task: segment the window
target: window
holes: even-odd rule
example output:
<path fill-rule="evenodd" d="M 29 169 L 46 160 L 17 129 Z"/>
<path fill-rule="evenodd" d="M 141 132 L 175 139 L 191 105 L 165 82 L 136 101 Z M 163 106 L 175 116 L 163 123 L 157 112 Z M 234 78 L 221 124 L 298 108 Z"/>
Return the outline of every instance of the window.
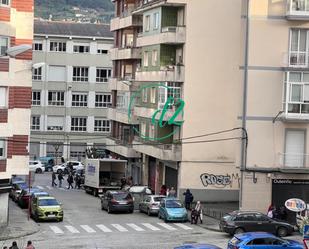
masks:
<path fill-rule="evenodd" d="M 156 89 L 158 88 L 152 87 L 150 89 L 150 102 L 154 104 L 155 102 L 156 104 Z"/>
<path fill-rule="evenodd" d="M 148 16 L 145 16 L 145 31 L 149 31 L 150 29 L 150 15 L 146 15 Z"/>
<path fill-rule="evenodd" d="M 260 214 L 255 214 L 255 217 L 257 221 L 268 221 L 269 219 L 266 215 Z"/>
<path fill-rule="evenodd" d="M 6 55 L 7 50 L 9 46 L 9 39 L 6 37 L 1 37 L 0 35 L 0 56 L 2 56 Z"/>
<path fill-rule="evenodd" d="M 101 43 L 97 43 L 97 54 L 108 54 L 108 51 L 111 47 L 112 49 L 112 44 Z"/>
<path fill-rule="evenodd" d="M 87 107 L 88 103 L 87 101 L 88 97 L 87 93 L 72 93 L 72 106 L 75 107 Z"/>
<path fill-rule="evenodd" d="M 5 147 L 6 143 L 5 139 L 0 137 L 0 159 L 1 159 L 5 158 L 6 154 L 5 156 Z"/>
<path fill-rule="evenodd" d="M 33 80 L 41 81 L 42 79 L 42 67 L 38 67 L 40 68 L 33 68 L 33 72 L 32 77 Z"/>
<path fill-rule="evenodd" d="M 157 50 L 153 50 L 152 53 L 152 66 L 156 66 L 157 65 L 158 57 L 158 51 Z"/>
<path fill-rule="evenodd" d="M 145 137 L 146 135 L 146 123 L 145 122 L 141 122 L 140 129 L 140 135 Z"/>
<path fill-rule="evenodd" d="M 89 53 L 90 49 L 91 48 L 87 45 L 74 45 L 73 48 L 73 52 L 76 53 Z"/>
<path fill-rule="evenodd" d="M 81 158 L 85 158 L 86 157 L 86 153 L 87 145 L 85 144 L 72 144 L 71 142 L 70 147 L 70 158 L 76 158 L 77 160 L 81 160 Z M 73 165 L 74 167 L 74 162 Z"/>
<path fill-rule="evenodd" d="M 87 130 L 87 118 L 83 117 L 72 117 L 71 120 L 71 131 L 81 131 L 83 132 Z"/>
<path fill-rule="evenodd" d="M 97 93 L 95 96 L 95 107 L 101 107 L 106 108 L 111 105 L 111 95 L 109 94 L 105 94 Z"/>
<path fill-rule="evenodd" d="M 102 49 L 97 49 L 97 54 L 108 54 L 108 50 Z"/>
<path fill-rule="evenodd" d="M 166 102 L 169 97 L 172 97 L 172 100 L 174 100 L 169 103 L 169 108 L 172 108 L 175 104 L 181 97 L 181 87 L 180 83 L 174 82 L 167 82 L 166 85 L 168 87 L 159 87 L 158 100 L 159 108 L 162 110 Z"/>
<path fill-rule="evenodd" d="M 94 122 L 94 131 L 97 132 L 110 132 L 110 120 L 104 119 L 95 119 Z"/>
<path fill-rule="evenodd" d="M 6 108 L 7 106 L 7 88 L 5 87 L 0 87 L 0 108 Z"/>
<path fill-rule="evenodd" d="M 64 116 L 47 116 L 47 130 L 50 131 L 62 131 L 64 126 Z"/>
<path fill-rule="evenodd" d="M 48 70 L 49 68 L 48 79 L 49 77 L 48 81 L 59 82 L 65 82 L 66 80 L 66 67 L 64 66 L 59 66 L 49 65 Z"/>
<path fill-rule="evenodd" d="M 148 55 L 148 51 L 144 51 L 143 62 L 144 67 L 148 67 L 148 62 L 149 56 Z"/>
<path fill-rule="evenodd" d="M 39 91 L 32 91 L 32 105 L 35 106 L 40 106 L 41 104 L 41 92 Z"/>
<path fill-rule="evenodd" d="M 151 139 L 154 139 L 155 137 L 155 127 L 152 123 L 149 128 L 149 135 L 147 136 Z"/>
<path fill-rule="evenodd" d="M 66 42 L 50 42 L 50 51 L 59 52 L 66 52 Z"/>
<path fill-rule="evenodd" d="M 159 28 L 159 13 L 157 12 L 158 13 L 154 13 L 153 18 L 153 28 L 154 30 Z"/>
<path fill-rule="evenodd" d="M 48 105 L 55 106 L 64 106 L 64 92 L 58 91 L 49 91 L 48 94 Z"/>
<path fill-rule="evenodd" d="M 117 95 L 117 102 L 116 100 L 117 105 L 117 109 L 127 111 L 129 103 L 130 95 L 128 92 L 119 92 Z"/>
<path fill-rule="evenodd" d="M 31 130 L 40 130 L 40 116 L 31 116 Z"/>
<path fill-rule="evenodd" d="M 88 74 L 89 68 L 87 67 L 73 67 L 73 81 L 78 82 L 88 82 Z"/>
<path fill-rule="evenodd" d="M 1 0 L 0 3 L 1 5 L 5 5 L 9 6 L 10 2 L 9 0 Z"/>
<path fill-rule="evenodd" d="M 36 51 L 42 51 L 43 49 L 43 45 L 41 41 L 35 41 L 33 45 L 33 50 Z"/>
<path fill-rule="evenodd" d="M 148 100 L 147 91 L 148 93 L 148 88 L 143 88 L 142 91 L 142 102 L 144 102 L 144 103 L 148 101 L 147 98 Z"/>
<path fill-rule="evenodd" d="M 96 82 L 108 82 L 108 78 L 111 77 L 111 69 L 97 68 L 96 71 Z"/>

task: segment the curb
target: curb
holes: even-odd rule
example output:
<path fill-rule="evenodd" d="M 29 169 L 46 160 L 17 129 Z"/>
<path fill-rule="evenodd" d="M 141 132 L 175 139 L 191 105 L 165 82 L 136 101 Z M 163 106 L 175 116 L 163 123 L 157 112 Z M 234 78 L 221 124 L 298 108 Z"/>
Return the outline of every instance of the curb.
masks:
<path fill-rule="evenodd" d="M 14 235 L 0 236 L 0 241 L 11 240 L 11 239 L 20 238 L 32 235 L 40 231 L 40 230 L 39 226 L 36 230 L 27 232 Z"/>

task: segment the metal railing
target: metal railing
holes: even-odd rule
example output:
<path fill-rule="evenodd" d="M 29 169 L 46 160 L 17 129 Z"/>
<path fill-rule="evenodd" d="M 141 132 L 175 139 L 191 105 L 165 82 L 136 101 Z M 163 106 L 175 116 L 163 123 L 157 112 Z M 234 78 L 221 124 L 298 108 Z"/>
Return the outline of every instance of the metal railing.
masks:
<path fill-rule="evenodd" d="M 283 168 L 309 168 L 309 154 L 305 154 L 287 153 L 280 153 L 279 152 L 278 157 L 279 166 Z"/>
<path fill-rule="evenodd" d="M 307 0 L 288 0 L 287 3 L 287 10 L 289 13 L 302 12 L 302 14 L 307 12 L 309 16 L 309 1 Z"/>

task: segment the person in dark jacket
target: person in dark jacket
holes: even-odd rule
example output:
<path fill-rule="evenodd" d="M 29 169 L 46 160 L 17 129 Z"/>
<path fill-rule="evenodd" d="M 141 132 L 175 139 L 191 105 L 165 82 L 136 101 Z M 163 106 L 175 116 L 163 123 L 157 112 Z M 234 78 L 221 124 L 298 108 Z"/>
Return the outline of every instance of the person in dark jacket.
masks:
<path fill-rule="evenodd" d="M 193 196 L 189 189 L 187 189 L 185 193 L 182 194 L 185 195 L 185 206 L 187 210 L 191 209 L 191 204 L 193 201 Z"/>
<path fill-rule="evenodd" d="M 74 179 L 72 173 L 70 172 L 67 179 L 68 185 L 69 183 L 68 189 L 72 188 L 73 189 L 74 188 L 72 184 L 74 181 Z"/>
<path fill-rule="evenodd" d="M 59 187 L 60 189 L 62 186 L 62 180 L 64 179 L 61 171 L 58 175 Z"/>
<path fill-rule="evenodd" d="M 55 172 L 54 171 L 52 174 L 52 187 L 57 186 L 56 182 L 55 184 L 56 176 Z"/>
<path fill-rule="evenodd" d="M 8 248 L 11 249 L 19 249 L 17 245 L 17 243 L 18 242 L 14 241 L 12 242 L 12 246 Z"/>

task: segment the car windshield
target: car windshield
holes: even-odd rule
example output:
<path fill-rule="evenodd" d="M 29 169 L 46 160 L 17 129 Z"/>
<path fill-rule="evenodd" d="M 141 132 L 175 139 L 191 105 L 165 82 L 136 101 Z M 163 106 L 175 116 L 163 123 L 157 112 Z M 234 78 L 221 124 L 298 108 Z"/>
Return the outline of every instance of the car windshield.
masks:
<path fill-rule="evenodd" d="M 131 195 L 126 193 L 117 193 L 119 194 L 114 194 L 113 197 L 115 200 L 125 200 L 132 199 Z"/>
<path fill-rule="evenodd" d="M 52 206 L 59 205 L 59 204 L 56 199 L 41 199 L 43 200 L 39 200 L 39 206 Z"/>
<path fill-rule="evenodd" d="M 166 203 L 166 208 L 182 208 L 183 206 L 183 204 L 178 200 L 167 200 Z"/>
<path fill-rule="evenodd" d="M 153 200 L 154 198 L 154 202 L 159 202 L 165 197 L 154 197 Z"/>

